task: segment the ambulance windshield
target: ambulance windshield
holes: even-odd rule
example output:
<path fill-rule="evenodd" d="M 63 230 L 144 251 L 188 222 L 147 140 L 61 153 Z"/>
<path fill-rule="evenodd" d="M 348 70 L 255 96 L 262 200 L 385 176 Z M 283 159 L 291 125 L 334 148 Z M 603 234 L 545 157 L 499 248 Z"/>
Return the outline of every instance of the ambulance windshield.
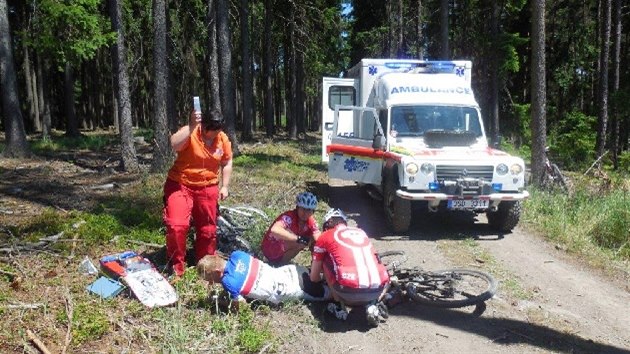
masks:
<path fill-rule="evenodd" d="M 457 132 L 466 132 L 473 133 L 478 138 L 483 136 L 480 118 L 476 109 L 472 107 L 442 106 L 396 106 L 391 108 L 391 115 L 390 132 L 395 132 L 395 136 L 400 137 L 416 137 L 423 136 L 426 131 L 435 130 Z"/>

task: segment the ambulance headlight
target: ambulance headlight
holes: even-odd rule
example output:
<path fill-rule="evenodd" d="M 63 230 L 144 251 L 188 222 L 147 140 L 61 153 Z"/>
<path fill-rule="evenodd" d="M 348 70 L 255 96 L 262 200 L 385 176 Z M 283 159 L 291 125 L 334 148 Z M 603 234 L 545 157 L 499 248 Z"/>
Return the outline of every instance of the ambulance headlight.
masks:
<path fill-rule="evenodd" d="M 510 173 L 513 175 L 518 175 L 522 173 L 524 169 L 522 165 L 518 164 L 513 164 L 510 168 Z"/>
<path fill-rule="evenodd" d="M 495 170 L 498 175 L 502 176 L 507 174 L 508 172 L 508 167 L 506 164 L 502 163 L 501 163 L 497 165 Z"/>
<path fill-rule="evenodd" d="M 409 176 L 413 176 L 417 173 L 419 169 L 417 164 L 413 162 L 409 163 L 408 163 L 405 168 L 406 172 Z"/>
<path fill-rule="evenodd" d="M 423 163 L 420 168 L 420 170 L 423 174 L 428 175 L 434 172 L 434 166 L 430 163 Z"/>

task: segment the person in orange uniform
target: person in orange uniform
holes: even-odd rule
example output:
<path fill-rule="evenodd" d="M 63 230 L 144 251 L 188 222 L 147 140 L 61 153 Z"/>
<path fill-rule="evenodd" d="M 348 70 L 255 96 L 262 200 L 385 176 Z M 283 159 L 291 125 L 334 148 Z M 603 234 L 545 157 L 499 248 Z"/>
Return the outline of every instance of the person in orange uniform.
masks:
<path fill-rule="evenodd" d="M 169 171 L 164 187 L 164 199 L 163 220 L 166 227 L 166 249 L 169 264 L 172 268 L 174 280 L 179 279 L 184 274 L 186 263 L 185 258 L 186 254 L 187 236 L 192 216 L 196 232 L 195 253 L 197 261 L 206 255 L 214 254 L 216 250 L 216 227 L 218 202 L 226 199 L 229 194 L 228 190 L 232 169 L 232 149 L 228 136 L 222 131 L 224 124 L 223 117 L 219 111 L 214 110 L 202 116 L 201 112 L 193 111 L 190 116 L 188 125 L 182 127 L 170 137 L 171 146 L 177 153 L 177 158 Z"/>

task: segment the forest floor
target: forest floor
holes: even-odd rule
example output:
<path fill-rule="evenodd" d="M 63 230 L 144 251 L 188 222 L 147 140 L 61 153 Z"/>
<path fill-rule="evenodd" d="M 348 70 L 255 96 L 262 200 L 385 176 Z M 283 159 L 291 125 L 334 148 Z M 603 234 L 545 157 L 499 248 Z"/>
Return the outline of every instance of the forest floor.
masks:
<path fill-rule="evenodd" d="M 308 304 L 297 307 L 297 311 L 271 311 L 269 320 L 275 335 L 282 340 L 273 350 L 289 353 L 401 353 L 405 352 L 444 353 L 459 352 L 482 353 L 529 353 L 552 352 L 581 353 L 630 353 L 630 281 L 628 269 L 607 273 L 594 269 L 522 226 L 505 235 L 497 234 L 488 227 L 484 217 L 464 214 L 445 218 L 434 214 L 415 224 L 407 235 L 393 234 L 384 226 L 380 203 L 372 199 L 360 188 L 332 179 L 326 189 L 328 205 L 346 210 L 350 217 L 372 237 L 377 250 L 406 250 L 409 265 L 432 270 L 459 267 L 482 269 L 493 274 L 500 282 L 497 295 L 487 302 L 487 309 L 481 314 L 473 314 L 473 308 L 450 310 L 405 303 L 391 309 L 389 319 L 377 327 L 368 327 L 360 311 L 352 312 L 346 321 L 340 321 L 328 315 L 321 304 Z M 126 185 L 137 182 L 136 177 L 114 172 L 109 153 L 95 154 L 90 152 L 74 151 L 59 154 L 53 158 L 21 160 L 0 158 L 0 229 L 21 223 L 51 207 L 61 211 L 88 210 L 98 204 L 104 192 L 97 187 L 114 183 L 116 188 L 106 193 L 123 193 Z M 64 296 L 52 288 L 36 289 L 28 286 L 28 278 L 11 290 L 17 304 L 42 303 L 43 299 L 56 298 L 59 306 L 64 306 Z M 58 281 L 63 284 L 72 283 L 74 274 L 63 270 L 75 264 L 60 256 L 56 266 L 40 277 L 67 277 Z M 0 261 L 9 262 L 23 274 L 28 274 L 38 260 L 28 255 L 10 259 L 0 253 Z M 21 316 L 23 322 L 11 324 L 17 328 L 27 328 L 38 320 L 37 316 Z"/>

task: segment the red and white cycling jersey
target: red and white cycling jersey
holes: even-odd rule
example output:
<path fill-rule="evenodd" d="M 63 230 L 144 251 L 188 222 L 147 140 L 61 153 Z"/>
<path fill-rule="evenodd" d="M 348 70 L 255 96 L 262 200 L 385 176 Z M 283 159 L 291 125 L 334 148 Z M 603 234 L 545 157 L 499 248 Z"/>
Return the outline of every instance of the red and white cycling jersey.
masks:
<path fill-rule="evenodd" d="M 271 234 L 271 229 L 276 222 L 281 222 L 284 228 L 299 236 L 304 236 L 312 238 L 314 233 L 319 230 L 317 223 L 313 216 L 310 216 L 306 223 L 300 229 L 299 222 L 299 218 L 297 209 L 293 209 L 285 212 L 277 217 L 266 232 L 263 238 L 261 246 L 264 255 L 268 260 L 273 262 L 281 260 L 286 251 L 286 247 L 284 241 L 276 238 Z"/>
<path fill-rule="evenodd" d="M 374 249 L 366 233 L 361 229 L 340 224 L 322 233 L 316 242 L 313 251 L 313 259 L 323 261 L 324 263 L 331 262 L 337 283 L 342 286 L 350 288 L 374 289 L 382 287 L 390 280 L 386 268 L 380 263 L 376 257 Z"/>

